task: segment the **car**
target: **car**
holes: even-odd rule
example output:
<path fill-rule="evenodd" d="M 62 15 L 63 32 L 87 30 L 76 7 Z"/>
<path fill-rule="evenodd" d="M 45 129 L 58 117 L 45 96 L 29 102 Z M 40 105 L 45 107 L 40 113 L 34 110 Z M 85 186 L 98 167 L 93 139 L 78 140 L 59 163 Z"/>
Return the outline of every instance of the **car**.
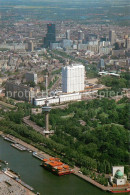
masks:
<path fill-rule="evenodd" d="M 81 171 L 78 171 L 78 173 L 83 174 Z"/>

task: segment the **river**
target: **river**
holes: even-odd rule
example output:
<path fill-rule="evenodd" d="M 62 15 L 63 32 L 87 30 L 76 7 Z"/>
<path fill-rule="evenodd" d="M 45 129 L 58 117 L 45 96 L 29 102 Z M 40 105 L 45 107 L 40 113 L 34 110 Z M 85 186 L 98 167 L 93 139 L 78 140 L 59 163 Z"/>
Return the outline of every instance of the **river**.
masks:
<path fill-rule="evenodd" d="M 32 156 L 32 153 L 19 151 L 11 146 L 9 142 L 5 141 L 1 136 L 0 139 L 0 160 L 6 160 L 9 164 L 9 168 L 20 174 L 22 180 L 31 186 L 37 191 L 35 192 L 40 192 L 41 195 L 105 195 L 110 194 L 99 189 L 85 181 L 72 174 L 71 175 L 63 176 L 59 177 L 54 175 L 50 172 L 46 170 L 42 167 L 40 165 L 41 161 Z"/>

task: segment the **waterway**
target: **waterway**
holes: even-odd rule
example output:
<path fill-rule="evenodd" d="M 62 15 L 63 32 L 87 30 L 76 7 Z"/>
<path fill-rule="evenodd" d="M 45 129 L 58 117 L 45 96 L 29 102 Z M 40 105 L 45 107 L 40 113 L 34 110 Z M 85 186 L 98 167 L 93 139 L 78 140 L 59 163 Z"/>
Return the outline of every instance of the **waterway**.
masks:
<path fill-rule="evenodd" d="M 26 152 L 22 152 L 12 147 L 9 142 L 5 141 L 1 136 L 0 138 L 0 158 L 1 160 L 5 160 L 9 163 L 8 167 L 20 174 L 22 180 L 32 187 L 37 191 L 35 192 L 40 192 L 41 195 L 106 195 L 111 194 L 103 191 L 102 191 L 94 186 L 83 180 L 72 174 L 71 175 L 63 176 L 59 177 L 54 175 L 50 172 L 46 170 L 42 167 L 40 165 L 41 161 L 32 156 L 32 153 Z"/>

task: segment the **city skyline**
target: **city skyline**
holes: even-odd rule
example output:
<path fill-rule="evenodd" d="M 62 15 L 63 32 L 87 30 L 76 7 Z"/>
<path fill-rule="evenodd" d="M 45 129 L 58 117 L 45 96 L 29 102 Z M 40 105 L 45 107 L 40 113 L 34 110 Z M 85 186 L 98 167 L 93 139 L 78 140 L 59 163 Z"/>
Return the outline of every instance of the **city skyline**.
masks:
<path fill-rule="evenodd" d="M 31 0 L 27 1 L 23 0 L 0 0 L 0 195 L 35 195 L 106 195 L 112 193 L 116 193 L 121 194 L 130 192 L 129 139 L 130 123 L 129 119 L 130 95 L 130 4 L 129 0 L 70 0 Z"/>

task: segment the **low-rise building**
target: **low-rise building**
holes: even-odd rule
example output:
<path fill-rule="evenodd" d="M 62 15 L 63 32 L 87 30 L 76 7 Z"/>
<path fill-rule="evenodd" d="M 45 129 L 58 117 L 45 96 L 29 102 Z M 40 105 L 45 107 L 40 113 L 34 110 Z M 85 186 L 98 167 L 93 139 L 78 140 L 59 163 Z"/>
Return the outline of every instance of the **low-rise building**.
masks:
<path fill-rule="evenodd" d="M 81 100 L 81 94 L 79 93 L 75 93 L 71 94 L 68 94 L 51 97 L 48 97 L 48 100 L 49 104 L 59 104 L 61 103 L 74 101 Z M 37 106 L 41 106 L 45 104 L 46 99 L 45 97 L 43 98 L 34 98 L 33 103 L 33 104 Z"/>
<path fill-rule="evenodd" d="M 32 98 L 34 97 L 36 93 L 34 89 L 35 88 L 32 88 L 28 86 L 26 86 L 22 84 L 20 84 L 13 82 L 7 81 L 9 82 L 6 82 L 5 92 L 6 96 L 7 97 L 12 98 L 17 100 L 28 101 L 26 102 L 31 102 Z"/>
<path fill-rule="evenodd" d="M 126 185 L 127 183 L 127 177 L 124 173 L 124 166 L 113 166 L 112 169 L 112 176 L 110 176 L 109 180 L 112 185 L 116 184 L 118 186 L 122 185 Z"/>

